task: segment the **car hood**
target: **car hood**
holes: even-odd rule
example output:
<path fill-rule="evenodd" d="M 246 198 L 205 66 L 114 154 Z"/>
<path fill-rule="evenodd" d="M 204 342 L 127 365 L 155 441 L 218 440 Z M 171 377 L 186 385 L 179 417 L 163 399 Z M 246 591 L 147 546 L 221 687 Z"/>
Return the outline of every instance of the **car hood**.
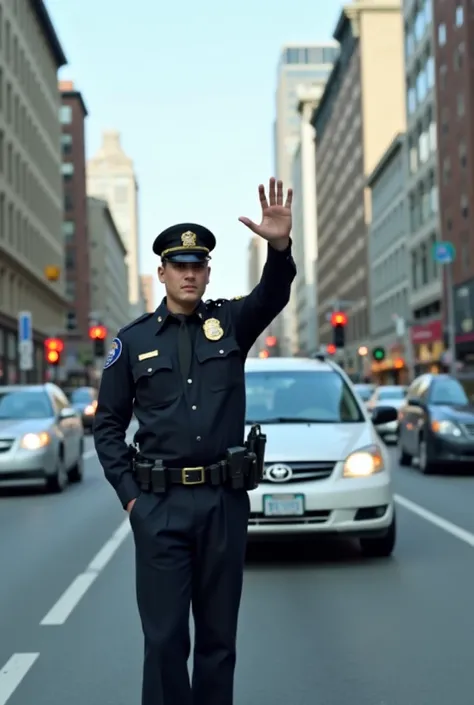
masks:
<path fill-rule="evenodd" d="M 306 423 L 286 423 L 262 425 L 261 430 L 267 437 L 265 453 L 265 462 L 271 462 L 342 461 L 353 451 L 376 442 L 377 438 L 374 428 L 370 422 L 360 423 L 330 424 Z"/>
<path fill-rule="evenodd" d="M 474 407 L 470 405 L 457 405 L 453 406 L 443 405 L 433 405 L 432 408 L 434 416 L 439 416 L 446 419 L 455 420 L 462 423 L 474 423 Z"/>
<path fill-rule="evenodd" d="M 17 438 L 27 433 L 38 433 L 49 430 L 52 424 L 53 419 L 42 419 L 24 419 L 20 420 L 12 419 L 0 419 L 0 438 Z"/>

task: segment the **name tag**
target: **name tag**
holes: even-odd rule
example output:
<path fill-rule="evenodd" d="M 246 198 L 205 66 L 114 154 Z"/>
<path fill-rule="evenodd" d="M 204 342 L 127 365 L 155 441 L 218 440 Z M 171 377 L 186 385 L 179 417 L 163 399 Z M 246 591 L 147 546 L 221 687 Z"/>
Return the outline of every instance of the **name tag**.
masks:
<path fill-rule="evenodd" d="M 138 360 L 141 361 L 156 357 L 160 354 L 158 350 L 154 350 L 149 352 L 140 354 L 138 356 Z"/>

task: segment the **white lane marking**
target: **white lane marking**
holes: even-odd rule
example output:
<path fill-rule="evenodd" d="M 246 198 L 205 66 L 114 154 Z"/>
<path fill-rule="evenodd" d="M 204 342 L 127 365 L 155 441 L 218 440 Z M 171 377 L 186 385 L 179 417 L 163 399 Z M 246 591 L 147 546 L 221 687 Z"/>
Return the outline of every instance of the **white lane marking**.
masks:
<path fill-rule="evenodd" d="M 63 625 L 69 616 L 90 587 L 127 537 L 131 530 L 128 516 L 120 525 L 109 540 L 105 543 L 89 564 L 84 572 L 78 575 L 46 615 L 40 622 L 40 626 L 56 626 Z"/>
<path fill-rule="evenodd" d="M 474 548 L 474 534 L 445 519 L 442 517 L 426 509 L 420 505 L 400 495 L 396 494 L 394 498 L 397 503 L 426 521 L 443 530 L 454 537 Z"/>
<path fill-rule="evenodd" d="M 5 705 L 35 662 L 40 653 L 14 653 L 11 657 L 0 670 L 0 705 Z"/>

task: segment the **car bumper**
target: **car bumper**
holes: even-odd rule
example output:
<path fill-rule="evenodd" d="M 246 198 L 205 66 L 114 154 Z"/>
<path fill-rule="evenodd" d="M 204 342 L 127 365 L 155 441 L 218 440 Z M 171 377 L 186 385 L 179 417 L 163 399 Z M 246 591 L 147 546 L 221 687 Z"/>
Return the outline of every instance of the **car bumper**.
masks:
<path fill-rule="evenodd" d="M 0 484 L 13 483 L 24 480 L 39 480 L 52 475 L 57 471 L 57 454 L 54 450 L 53 445 L 48 447 L 32 451 L 24 450 L 14 447 L 10 450 L 0 453 Z"/>
<path fill-rule="evenodd" d="M 432 450 L 430 453 L 430 463 L 435 464 L 471 464 L 474 468 L 474 440 L 470 441 L 466 439 L 450 439 L 438 437 L 434 437 Z"/>
<path fill-rule="evenodd" d="M 249 539 L 294 535 L 327 534 L 359 536 L 378 533 L 383 535 L 393 520 L 394 508 L 393 491 L 389 474 L 384 472 L 371 478 L 328 480 L 283 484 L 265 483 L 249 493 L 250 500 Z M 276 497 L 283 495 L 304 495 L 304 516 L 269 517 L 264 515 L 264 494 Z"/>

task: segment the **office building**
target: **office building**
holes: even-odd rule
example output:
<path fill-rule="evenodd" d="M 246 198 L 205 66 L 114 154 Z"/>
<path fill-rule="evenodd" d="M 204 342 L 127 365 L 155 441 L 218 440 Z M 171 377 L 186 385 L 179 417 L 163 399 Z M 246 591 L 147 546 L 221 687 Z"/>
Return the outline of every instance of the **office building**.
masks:
<path fill-rule="evenodd" d="M 324 85 L 330 74 L 338 53 L 338 43 L 331 41 L 326 43 L 304 44 L 289 44 L 282 47 L 278 68 L 276 96 L 276 116 L 273 128 L 274 134 L 275 176 L 283 181 L 285 189 L 292 186 L 294 156 L 301 139 L 301 114 L 299 110 L 300 91 L 311 87 Z M 296 315 L 296 301 L 294 293 L 291 300 L 283 313 L 277 318 L 268 331 L 264 333 L 263 338 L 269 334 L 275 335 L 281 342 L 284 354 L 292 354 L 297 352 L 298 329 Z M 265 242 L 260 245 L 266 256 Z"/>
<path fill-rule="evenodd" d="M 468 14 L 467 3 L 458 0 L 451 2 L 434 4 L 434 51 L 437 81 L 437 106 L 440 220 L 440 239 L 454 244 L 456 255 L 452 268 L 454 289 L 457 358 L 471 368 L 474 363 L 474 244 L 471 221 L 474 205 L 474 182 L 472 178 L 474 154 L 474 125 L 472 117 L 474 109 L 474 86 L 472 82 L 472 67 L 474 63 L 474 47 L 471 34 L 473 24 L 472 15 Z"/>
<path fill-rule="evenodd" d="M 87 220 L 85 150 L 85 122 L 88 112 L 81 93 L 76 90 L 72 81 L 60 81 L 59 88 L 61 99 L 60 120 L 62 128 L 61 138 L 64 203 L 64 216 L 62 228 L 65 250 L 66 295 L 68 300 L 68 307 L 66 325 L 67 334 L 65 355 L 67 374 L 83 369 L 84 365 L 91 362 L 91 345 L 88 335 L 91 310 L 90 273 L 89 255 L 90 249 Z"/>
<path fill-rule="evenodd" d="M 318 250 L 318 311 L 320 343 L 333 343 L 330 315 L 335 310 L 344 310 L 348 317 L 344 355 L 346 368 L 354 372 L 358 370 L 358 348 L 369 340 L 367 248 L 367 229 L 371 221 L 370 202 L 367 179 L 394 137 L 405 128 L 406 117 L 403 60 L 403 24 L 400 0 L 358 0 L 344 7 L 333 35 L 340 43 L 340 53 L 318 106 L 313 114 L 312 123 L 316 131 L 316 155 Z"/>
<path fill-rule="evenodd" d="M 142 293 L 145 301 L 145 311 L 150 313 L 155 311 L 156 307 L 155 303 L 154 290 L 155 276 L 151 275 L 140 275 L 140 281 Z"/>
<path fill-rule="evenodd" d="M 130 301 L 129 314 L 132 318 L 141 315 L 145 310 L 146 305 L 140 288 L 138 254 L 139 250 L 139 225 L 138 184 L 135 173 L 133 161 L 126 155 L 121 144 L 121 140 L 119 131 L 104 131 L 102 144 L 95 156 L 87 162 L 87 191 L 88 195 L 106 200 L 127 252 L 128 286 Z"/>
<path fill-rule="evenodd" d="M 261 251 L 260 242 L 261 238 L 256 235 L 252 235 L 248 245 L 248 259 L 247 284 L 248 292 L 252 291 L 258 283 L 260 279 L 262 267 L 260 261 Z M 265 348 L 265 342 L 264 337 L 260 337 L 256 342 L 249 352 L 249 356 L 254 357 L 258 356 L 258 353 Z"/>
<path fill-rule="evenodd" d="M 91 246 L 90 255 L 91 305 L 93 312 L 100 312 L 100 323 L 106 327 L 108 332 L 107 344 L 109 345 L 120 329 L 129 322 L 128 302 L 129 298 L 128 287 L 127 254 L 124 244 L 114 220 L 107 201 L 88 196 L 87 201 L 89 232 L 89 238 Z"/>
<path fill-rule="evenodd" d="M 298 102 L 298 111 L 301 117 L 299 143 L 293 158 L 293 173 L 292 180 L 294 191 L 293 214 L 293 227 L 294 257 L 298 272 L 293 289 L 295 322 L 296 326 L 296 350 L 300 355 L 307 356 L 315 353 L 319 347 L 319 335 L 317 317 L 317 293 L 314 274 L 317 255 L 316 181 L 315 133 L 310 119 L 324 91 L 324 84 L 308 87 L 302 86 L 297 90 Z"/>
<path fill-rule="evenodd" d="M 28 381 L 35 382 L 44 379 L 44 341 L 49 335 L 63 333 L 67 308 L 64 272 L 64 250 L 61 226 L 63 217 L 59 111 L 60 103 L 57 85 L 57 72 L 67 61 L 43 2 L 16 2 L 0 0 L 0 316 L 0 384 Z M 20 375 L 18 353 L 18 311 L 30 311 L 32 315 L 33 337 L 33 369 Z"/>
<path fill-rule="evenodd" d="M 405 46 L 407 133 L 409 168 L 408 193 L 410 221 L 410 235 L 408 241 L 410 264 L 410 299 L 412 340 L 419 370 L 430 370 L 439 363 L 443 350 L 442 300 L 442 285 L 439 267 L 432 257 L 433 247 L 440 237 L 438 193 L 436 76 L 434 54 L 435 45 L 433 31 L 433 0 L 404 0 L 403 7 Z"/>
<path fill-rule="evenodd" d="M 368 238 L 370 342 L 368 356 L 359 358 L 360 372 L 364 377 L 371 375 L 381 383 L 405 383 L 411 375 L 412 353 L 406 333 L 410 317 L 409 300 L 409 268 L 408 245 L 409 223 L 406 190 L 408 165 L 405 134 L 396 136 L 367 180 L 370 191 L 371 220 Z M 385 352 L 385 359 L 378 362 L 373 360 L 372 351 L 381 347 Z"/>

